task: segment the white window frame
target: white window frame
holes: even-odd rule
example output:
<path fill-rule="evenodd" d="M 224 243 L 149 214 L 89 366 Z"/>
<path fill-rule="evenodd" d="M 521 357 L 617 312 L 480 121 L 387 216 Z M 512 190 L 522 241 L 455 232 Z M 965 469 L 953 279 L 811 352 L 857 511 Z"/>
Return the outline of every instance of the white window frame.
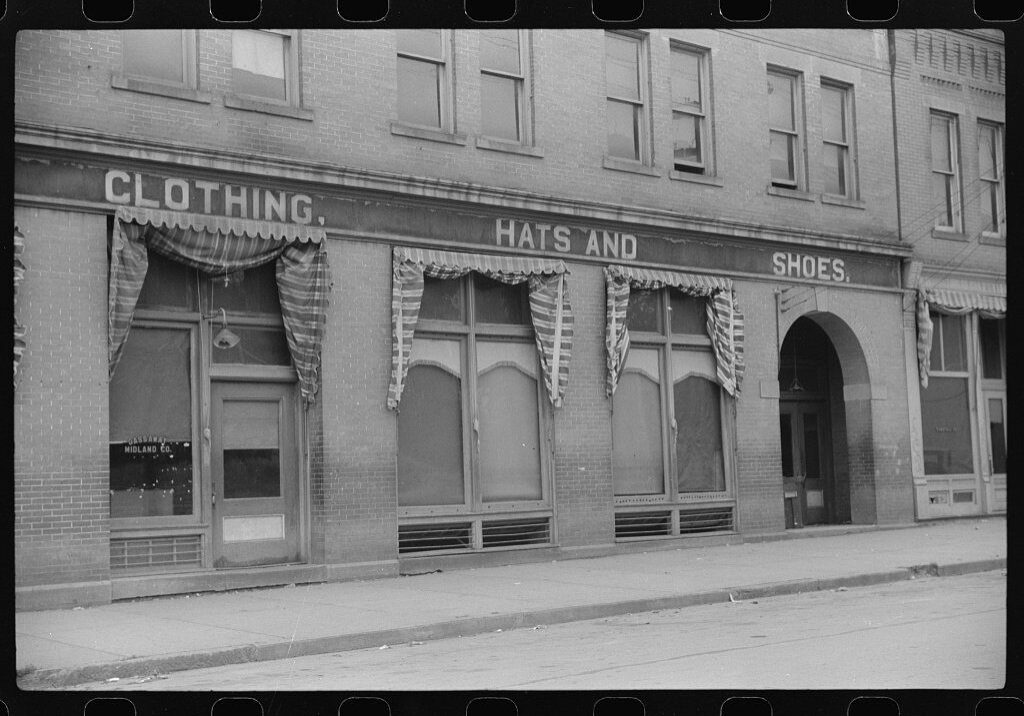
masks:
<path fill-rule="evenodd" d="M 985 120 L 978 120 L 979 182 L 986 190 L 979 200 L 985 202 L 994 185 L 996 193 L 996 210 L 995 221 L 998 231 L 993 231 L 986 229 L 981 230 L 983 236 L 995 238 L 1005 238 L 1006 231 L 1005 177 L 1003 124 Z M 980 171 L 981 133 L 986 130 L 993 132 L 993 165 L 995 169 L 995 177 L 988 177 L 982 176 Z"/>
<path fill-rule="evenodd" d="M 396 57 L 430 64 L 440 68 L 439 77 L 438 96 L 439 118 L 440 126 L 419 124 L 400 117 L 397 118 L 399 123 L 404 125 L 449 133 L 455 133 L 454 88 L 454 81 L 452 64 L 452 31 L 439 29 L 441 57 L 432 57 L 398 49 L 397 35 L 395 40 Z"/>
<path fill-rule="evenodd" d="M 169 81 L 163 78 L 149 76 L 135 71 L 129 61 L 124 40 L 126 34 L 144 32 L 143 30 L 122 30 L 122 64 L 124 77 L 134 80 L 169 87 L 188 90 L 197 90 L 198 80 L 197 30 L 180 30 L 183 63 L 182 72 L 182 80 L 178 82 Z"/>
<path fill-rule="evenodd" d="M 528 30 L 516 30 L 519 47 L 519 72 L 513 73 L 503 70 L 488 68 L 484 66 L 481 52 L 480 74 L 510 79 L 515 82 L 517 97 L 517 122 L 519 129 L 519 137 L 515 140 L 511 140 L 505 137 L 497 137 L 486 134 L 481 124 L 481 136 L 500 142 L 511 142 L 529 146 L 533 144 L 532 129 L 532 89 L 529 70 L 531 65 L 530 35 Z M 481 30 L 481 38 L 489 31 Z"/>
<path fill-rule="evenodd" d="M 856 200 L 858 193 L 858 187 L 855 169 L 856 161 L 853 139 L 854 135 L 853 100 L 853 88 L 848 85 L 830 80 L 822 79 L 821 84 L 822 91 L 832 91 L 840 94 L 842 104 L 841 113 L 843 124 L 843 136 L 841 141 L 824 139 L 824 112 L 822 112 L 822 135 L 824 148 L 837 147 L 841 149 L 843 158 L 842 165 L 846 182 L 845 193 L 839 194 L 833 194 L 823 189 L 823 193 Z"/>
<path fill-rule="evenodd" d="M 792 88 L 791 95 L 791 110 L 793 114 L 793 129 L 783 128 L 773 126 L 770 119 L 770 110 L 768 114 L 769 135 L 780 134 L 793 138 L 791 153 L 791 159 L 794 170 L 793 181 L 773 178 L 769 172 L 771 186 L 786 189 L 802 191 L 806 189 L 806 173 L 804 167 L 805 148 L 804 143 L 806 134 L 804 130 L 805 115 L 802 74 L 796 71 L 774 66 L 768 66 L 766 76 L 779 78 L 790 82 Z"/>
<path fill-rule="evenodd" d="M 607 150 L 608 127 L 606 123 L 606 157 L 614 162 L 633 162 L 645 166 L 651 166 L 653 162 L 651 148 L 649 72 L 649 36 L 645 33 L 629 31 L 606 31 L 604 39 L 605 44 L 609 35 L 637 44 L 638 80 L 638 89 L 639 99 L 619 97 L 608 93 L 607 82 L 607 69 L 605 74 L 606 94 L 606 113 L 608 103 L 614 102 L 639 107 L 639 117 L 637 128 L 639 135 L 636 139 L 639 157 L 629 158 L 611 155 Z M 606 66 L 608 60 L 607 43 L 603 55 Z"/>
<path fill-rule="evenodd" d="M 950 159 L 950 170 L 936 169 L 934 155 L 930 159 L 931 175 L 943 175 L 947 184 L 947 202 L 941 217 L 936 216 L 934 227 L 940 231 L 963 232 L 963 200 L 961 188 L 960 168 L 959 115 L 933 110 L 929 110 L 929 119 L 928 146 L 931 153 L 932 139 L 932 127 L 937 121 L 946 123 L 946 138 Z M 947 217 L 951 217 L 952 224 L 944 223 Z M 929 204 L 932 204 L 933 194 L 929 193 Z"/>
<path fill-rule="evenodd" d="M 700 91 L 700 110 L 695 110 L 689 106 L 677 103 L 675 97 L 671 97 L 672 123 L 678 114 L 698 118 L 699 122 L 699 138 L 701 149 L 701 162 L 682 162 L 675 159 L 673 146 L 672 160 L 674 170 L 709 176 L 714 175 L 714 157 L 711 127 L 710 66 L 710 51 L 706 48 L 689 45 L 675 41 L 670 41 L 670 53 L 683 53 L 697 57 L 698 64 L 698 79 Z"/>
<path fill-rule="evenodd" d="M 271 97 L 241 93 L 232 86 L 232 94 L 237 97 L 263 104 L 290 107 L 300 107 L 299 76 L 299 31 L 258 29 L 258 30 L 245 29 L 234 32 L 260 32 L 283 37 L 285 42 L 285 50 L 283 54 L 285 66 L 284 71 L 286 100 L 282 101 Z M 234 69 L 234 61 L 232 56 L 231 68 Z M 232 34 L 232 53 L 233 51 L 233 38 Z"/>

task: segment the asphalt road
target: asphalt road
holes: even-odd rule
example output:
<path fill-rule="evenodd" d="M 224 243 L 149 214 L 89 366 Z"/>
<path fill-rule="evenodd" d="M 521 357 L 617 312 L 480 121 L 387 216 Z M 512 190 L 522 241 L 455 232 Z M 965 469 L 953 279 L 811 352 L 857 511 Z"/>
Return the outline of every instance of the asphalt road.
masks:
<path fill-rule="evenodd" d="M 280 691 L 437 690 L 688 689 L 997 689 L 1005 682 L 1006 573 L 997 571 L 954 577 L 931 577 L 884 585 L 643 613 L 421 643 L 392 644 L 372 649 L 204 669 L 76 686 L 87 690 Z"/>

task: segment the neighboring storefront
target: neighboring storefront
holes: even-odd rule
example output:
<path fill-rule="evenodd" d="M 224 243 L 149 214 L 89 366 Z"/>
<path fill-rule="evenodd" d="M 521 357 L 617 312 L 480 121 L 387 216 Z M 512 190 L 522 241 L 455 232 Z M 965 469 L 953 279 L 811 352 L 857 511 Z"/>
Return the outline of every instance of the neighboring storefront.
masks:
<path fill-rule="evenodd" d="M 93 350 L 83 372 L 110 377 L 101 400 L 62 395 L 54 368 L 33 357 L 33 325 L 67 309 L 76 296 L 51 294 L 52 305 L 23 310 L 32 396 L 48 390 L 67 415 L 108 436 L 104 454 L 93 455 L 88 508 L 108 515 L 93 526 L 94 578 L 116 597 L 397 572 L 427 560 L 533 549 L 536 557 L 619 549 L 637 541 L 716 538 L 816 524 L 905 522 L 913 519 L 905 374 L 892 374 L 904 351 L 899 267 L 908 250 L 886 244 L 808 236 L 800 247 L 781 234 L 709 234 L 678 226 L 663 216 L 651 225 L 349 189 L 321 183 L 92 156 L 87 160 L 27 154 L 16 161 L 18 222 L 27 244 L 55 246 L 54 223 L 74 224 L 96 273 L 83 275 L 90 296 L 106 295 L 106 362 Z M 84 578 L 70 565 L 54 569 L 26 543 L 20 544 L 21 587 L 73 590 Z M 48 491 L 46 476 L 31 473 L 32 443 L 21 443 L 21 499 Z M 16 405 L 15 420 L 29 422 L 42 410 L 28 397 Z M 355 346 L 343 327 L 361 327 L 375 339 Z M 995 334 L 978 324 L 982 343 Z"/>

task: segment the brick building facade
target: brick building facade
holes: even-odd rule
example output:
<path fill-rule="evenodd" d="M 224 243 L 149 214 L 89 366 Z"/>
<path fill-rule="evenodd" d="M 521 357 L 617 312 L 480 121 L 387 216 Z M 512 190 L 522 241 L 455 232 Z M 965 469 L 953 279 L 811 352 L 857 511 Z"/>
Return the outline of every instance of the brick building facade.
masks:
<path fill-rule="evenodd" d="M 115 31 L 19 33 L 16 60 L 16 223 L 26 240 L 16 314 L 27 330 L 14 398 L 17 605 L 33 608 L 183 591 L 376 576 L 431 568 L 720 542 L 812 524 L 892 524 L 915 519 L 916 456 L 913 303 L 905 292 L 913 248 L 905 240 L 909 190 L 898 203 L 894 129 L 910 121 L 894 101 L 893 82 L 907 80 L 906 36 L 878 31 L 294 31 L 169 31 L 151 35 Z M 319 347 L 318 388 L 308 406 L 301 397 L 281 275 L 265 267 L 200 268 L 187 253 L 219 240 L 230 253 L 264 238 L 327 258 L 333 279 Z M 134 240 L 150 258 L 135 312 L 122 313 L 110 262 Z M 115 313 L 131 324 L 120 363 L 109 360 Z M 900 154 L 899 177 L 909 183 L 915 170 Z"/>

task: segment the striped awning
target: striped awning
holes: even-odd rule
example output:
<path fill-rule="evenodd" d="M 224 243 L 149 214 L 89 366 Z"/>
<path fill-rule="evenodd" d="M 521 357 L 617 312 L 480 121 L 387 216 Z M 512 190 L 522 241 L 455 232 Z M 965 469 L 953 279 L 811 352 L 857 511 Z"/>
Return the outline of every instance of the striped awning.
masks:
<path fill-rule="evenodd" d="M 689 295 L 706 298 L 706 326 L 715 357 L 717 378 L 724 390 L 731 395 L 738 395 L 745 370 L 743 316 L 740 311 L 731 279 L 718 277 L 620 266 L 610 266 L 605 268 L 607 293 L 606 356 L 607 369 L 606 392 L 610 398 L 614 393 L 623 371 L 630 344 L 627 320 L 630 289 L 655 290 L 673 287 Z"/>
<path fill-rule="evenodd" d="M 922 387 L 928 387 L 930 371 L 930 361 L 933 338 L 933 323 L 930 317 L 931 311 L 960 315 L 976 312 L 987 318 L 1004 318 L 1007 311 L 1007 304 L 1005 295 L 949 289 L 926 288 L 918 291 L 916 308 L 917 328 L 917 347 L 919 370 L 919 379 Z"/>
<path fill-rule="evenodd" d="M 116 214 L 121 220 L 170 229 L 179 229 L 238 237 L 244 237 L 291 242 L 307 242 L 322 243 L 326 237 L 326 232 L 323 228 L 300 224 L 273 222 L 212 215 L 190 213 L 134 207 L 119 207 Z"/>
<path fill-rule="evenodd" d="M 936 307 L 953 311 L 964 310 L 973 310 L 986 311 L 1006 314 L 1006 296 L 985 294 L 972 292 L 946 289 L 925 289 L 923 292 L 925 300 L 930 304 Z"/>
<path fill-rule="evenodd" d="M 22 260 L 25 238 L 16 225 L 13 232 L 14 248 L 13 265 L 14 299 L 16 301 L 19 286 L 24 277 L 26 268 Z M 26 347 L 25 336 L 27 331 L 25 327 L 18 322 L 15 315 L 13 322 L 13 335 L 14 339 L 13 354 L 13 378 L 17 378 L 18 367 Z"/>
<path fill-rule="evenodd" d="M 248 224 L 234 220 L 233 228 L 228 233 L 208 228 L 220 225 L 213 216 L 209 225 L 186 215 L 178 221 L 165 217 L 168 212 L 139 212 L 134 209 L 119 208 L 116 215 L 112 248 L 108 300 L 108 329 L 109 373 L 113 375 L 132 324 L 135 308 L 148 268 L 148 250 L 153 250 L 173 260 L 213 275 L 220 275 L 276 262 L 276 276 L 287 342 L 305 404 L 311 403 L 319 388 L 320 354 L 324 334 L 331 277 L 323 236 L 316 238 L 302 227 L 293 231 L 259 233 L 255 224 L 250 227 L 254 233 L 244 233 Z"/>
<path fill-rule="evenodd" d="M 392 321 L 393 339 L 392 372 L 387 401 L 388 407 L 393 410 L 398 409 L 408 372 L 411 349 L 423 294 L 424 276 L 439 279 L 457 279 L 472 271 L 507 284 L 528 283 L 531 317 L 545 385 L 552 405 L 561 407 L 568 381 L 568 371 L 573 339 L 573 319 L 565 277 L 569 273 L 563 261 L 555 260 L 485 255 L 401 247 L 394 247 L 393 253 Z"/>

